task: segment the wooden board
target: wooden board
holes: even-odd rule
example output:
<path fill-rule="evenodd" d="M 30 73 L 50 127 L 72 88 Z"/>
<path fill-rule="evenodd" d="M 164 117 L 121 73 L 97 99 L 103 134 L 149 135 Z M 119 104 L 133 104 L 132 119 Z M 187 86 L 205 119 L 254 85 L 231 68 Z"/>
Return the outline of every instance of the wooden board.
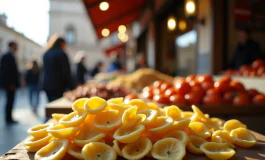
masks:
<path fill-rule="evenodd" d="M 61 97 L 63 98 L 60 98 L 54 101 L 47 104 L 46 107 L 46 116 L 47 118 L 51 118 L 51 115 L 54 113 L 68 113 L 72 112 L 72 102 L 66 98 L 65 97 Z"/>
<path fill-rule="evenodd" d="M 264 160 L 265 158 L 265 136 L 255 132 L 252 132 L 256 137 L 258 141 L 256 146 L 255 146 L 252 148 L 248 149 L 236 148 L 236 154 L 229 160 Z M 26 150 L 24 145 L 23 142 L 19 143 L 19 144 L 9 151 L 2 156 L 1 155 L 0 160 L 9 160 L 13 159 L 20 160 L 34 160 L 34 153 L 30 153 Z M 207 157 L 202 155 L 201 156 L 190 154 L 192 153 L 187 152 L 185 158 L 184 156 L 184 160 L 189 160 L 193 159 L 200 160 L 208 160 L 208 158 Z M 121 160 L 124 158 L 117 158 L 118 160 L 120 159 Z M 143 158 L 146 160 L 149 158 Z"/>

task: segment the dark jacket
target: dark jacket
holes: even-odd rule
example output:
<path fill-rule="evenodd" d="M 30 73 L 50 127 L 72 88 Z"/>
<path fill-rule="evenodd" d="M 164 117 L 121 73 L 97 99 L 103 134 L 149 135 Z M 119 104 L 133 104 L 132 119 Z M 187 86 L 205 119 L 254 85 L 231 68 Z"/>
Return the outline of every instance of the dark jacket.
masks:
<path fill-rule="evenodd" d="M 38 85 L 39 84 L 40 72 L 41 71 L 34 72 L 33 69 L 31 69 L 27 71 L 25 81 L 26 79 L 26 83 L 29 85 Z"/>
<path fill-rule="evenodd" d="M 97 65 L 91 72 L 91 76 L 93 77 L 100 72 L 99 67 Z"/>
<path fill-rule="evenodd" d="M 234 56 L 233 54 L 232 60 L 230 66 L 231 69 L 238 69 L 243 65 L 249 65 L 254 61 L 262 57 L 261 54 L 260 47 L 258 43 L 252 40 L 248 40 L 245 44 L 238 44 L 235 51 Z"/>
<path fill-rule="evenodd" d="M 84 84 L 85 82 L 85 78 L 84 77 L 87 71 L 87 70 L 82 62 L 79 62 L 77 65 L 77 80 L 78 84 Z"/>
<path fill-rule="evenodd" d="M 19 74 L 15 58 L 13 54 L 14 53 L 8 52 L 2 56 L 0 66 L 0 82 L 2 87 L 7 88 L 12 85 L 16 86 L 17 88 L 19 85 Z"/>
<path fill-rule="evenodd" d="M 51 49 L 46 52 L 43 57 L 43 77 L 44 75 L 43 84 L 43 89 L 46 91 L 63 92 L 67 90 L 68 89 L 73 89 L 73 82 L 71 74 L 70 66 L 68 58 L 66 54 L 63 50 L 55 48 L 56 49 Z"/>

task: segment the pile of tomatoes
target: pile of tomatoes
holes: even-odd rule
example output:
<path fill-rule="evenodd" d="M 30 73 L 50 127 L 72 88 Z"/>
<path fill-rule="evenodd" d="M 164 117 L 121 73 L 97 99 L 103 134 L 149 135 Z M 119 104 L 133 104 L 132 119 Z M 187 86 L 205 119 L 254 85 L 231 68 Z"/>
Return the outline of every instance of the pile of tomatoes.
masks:
<path fill-rule="evenodd" d="M 180 78 L 175 81 L 174 84 L 168 83 L 169 82 L 156 81 L 151 85 L 146 87 L 142 90 L 141 97 L 155 102 L 161 104 L 183 105 L 202 104 L 208 105 L 227 104 L 241 105 L 254 104 L 265 104 L 265 96 L 257 91 L 256 89 L 246 89 L 242 83 L 233 80 L 229 77 L 225 76 L 217 81 L 214 81 L 211 75 L 204 74 L 202 75 L 190 75 L 185 78 Z M 137 95 L 133 94 L 127 95 L 127 99 L 137 98 Z"/>
<path fill-rule="evenodd" d="M 253 77 L 265 77 L 265 62 L 262 60 L 257 60 L 253 62 L 251 66 L 245 65 L 241 66 L 239 70 L 235 70 L 229 69 L 223 72 L 224 75 L 230 76 L 234 75 L 232 76 L 236 76 Z"/>

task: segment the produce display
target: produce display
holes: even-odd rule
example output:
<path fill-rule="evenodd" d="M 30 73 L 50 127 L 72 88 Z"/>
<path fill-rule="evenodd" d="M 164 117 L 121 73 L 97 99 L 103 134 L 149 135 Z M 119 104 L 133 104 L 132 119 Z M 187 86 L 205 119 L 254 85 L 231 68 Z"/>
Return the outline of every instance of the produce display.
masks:
<path fill-rule="evenodd" d="M 133 99 L 125 103 L 122 98 L 115 98 L 107 101 L 98 97 L 82 98 L 75 101 L 72 105 L 73 112 L 69 114 L 53 114 L 53 118 L 57 121 L 53 124 L 45 124 L 36 126 L 28 130 L 30 136 L 24 143 L 28 152 L 36 152 L 34 160 L 44 159 L 57 160 L 61 159 L 110 160 L 114 160 L 120 157 L 127 159 L 167 159 L 178 160 L 183 159 L 188 152 L 200 155 L 205 155 L 209 158 L 215 160 L 225 160 L 234 156 L 236 152 L 236 147 L 247 148 L 253 147 L 256 143 L 256 137 L 248 130 L 246 125 L 235 119 L 224 122 L 217 118 L 212 118 L 207 114 L 202 113 L 196 106 L 192 106 L 193 112 L 189 112 L 181 111 L 178 107 L 173 105 L 162 108 L 157 107 L 154 103 L 146 103 L 140 99 Z M 72 156 L 67 158 L 64 156 Z"/>
<path fill-rule="evenodd" d="M 126 74 L 122 72 L 114 71 L 116 72 L 106 73 L 101 73 L 95 74 L 97 75 L 93 78 L 96 80 L 100 82 L 108 81 L 112 80 L 116 78 L 122 74 Z"/>
<path fill-rule="evenodd" d="M 257 60 L 253 62 L 251 66 L 245 65 L 241 66 L 239 70 L 235 70 L 229 69 L 223 72 L 222 74 L 230 76 L 236 76 L 253 77 L 265 77 L 265 64 L 264 60 Z"/>
<path fill-rule="evenodd" d="M 118 76 L 115 80 L 109 82 L 110 85 L 113 86 L 119 86 L 126 89 L 131 90 L 142 90 L 145 86 L 149 85 L 155 81 L 158 80 L 164 81 L 172 83 L 174 79 L 174 78 L 149 68 L 142 68 L 144 69 L 140 69 L 135 72 L 131 74 L 123 75 Z"/>
<path fill-rule="evenodd" d="M 89 85 L 78 86 L 75 90 L 64 93 L 64 97 L 65 97 L 71 101 L 73 102 L 74 101 L 77 99 L 82 98 L 88 98 L 93 96 L 97 96 L 101 97 L 105 99 L 108 99 L 116 97 L 123 97 L 127 95 L 128 93 L 129 92 L 120 87 L 111 86 L 103 84 L 87 84 Z"/>
<path fill-rule="evenodd" d="M 255 89 L 245 89 L 244 85 L 238 81 L 234 81 L 229 77 L 225 76 L 217 81 L 214 81 L 211 75 L 203 74 L 198 76 L 192 75 L 187 76 L 189 77 L 176 79 L 174 83 L 170 83 L 161 81 L 156 81 L 151 85 L 144 88 L 141 93 L 141 97 L 155 102 L 160 104 L 164 104 L 181 105 L 179 106 L 196 104 L 194 105 L 202 104 L 207 105 L 230 104 L 237 105 L 260 104 L 265 104 L 265 96 L 261 93 L 260 93 Z"/>

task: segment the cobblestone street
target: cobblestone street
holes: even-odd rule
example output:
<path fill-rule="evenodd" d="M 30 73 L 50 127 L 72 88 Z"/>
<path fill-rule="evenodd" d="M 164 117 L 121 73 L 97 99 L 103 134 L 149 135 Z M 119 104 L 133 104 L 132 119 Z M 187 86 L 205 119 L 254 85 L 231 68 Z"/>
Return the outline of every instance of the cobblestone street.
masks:
<path fill-rule="evenodd" d="M 44 120 L 44 107 L 47 102 L 45 93 L 41 91 L 40 99 L 40 103 L 38 111 L 38 115 L 35 115 L 31 110 L 28 99 L 28 93 L 26 88 L 21 89 L 17 90 L 16 94 L 16 98 L 15 102 L 13 116 L 14 114 L 14 119 L 18 121 L 19 122 L 18 124 L 10 125 L 5 124 L 4 117 L 4 110 L 6 99 L 5 100 L 5 95 L 3 90 L 0 90 L 0 140 L 1 138 L 0 145 L 0 155 L 2 155 L 12 148 L 17 144 L 27 137 L 27 130 L 31 127 L 38 124 L 42 123 Z"/>

